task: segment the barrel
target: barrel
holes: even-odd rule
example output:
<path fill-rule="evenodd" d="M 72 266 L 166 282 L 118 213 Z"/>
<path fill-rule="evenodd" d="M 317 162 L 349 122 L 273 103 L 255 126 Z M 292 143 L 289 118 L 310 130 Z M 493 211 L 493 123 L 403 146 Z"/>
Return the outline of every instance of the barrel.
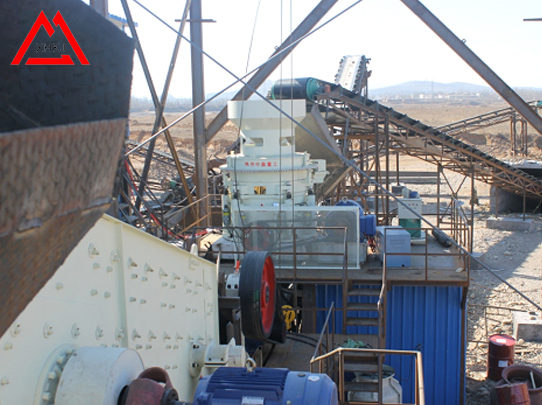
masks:
<path fill-rule="evenodd" d="M 512 384 L 508 384 L 497 386 L 496 389 L 498 405 L 531 405 L 531 402 L 526 383 L 516 383 Z"/>
<path fill-rule="evenodd" d="M 513 365 L 506 368 L 502 373 L 503 382 L 508 384 L 517 383 L 525 383 L 527 386 L 529 396 L 532 405 L 542 405 L 542 371 L 531 366 L 519 365 Z"/>
<path fill-rule="evenodd" d="M 502 371 L 508 366 L 513 364 L 514 360 L 515 339 L 510 336 L 502 334 L 491 335 L 489 339 L 488 358 L 488 371 L 487 376 L 490 380 L 499 381 L 501 378 Z"/>

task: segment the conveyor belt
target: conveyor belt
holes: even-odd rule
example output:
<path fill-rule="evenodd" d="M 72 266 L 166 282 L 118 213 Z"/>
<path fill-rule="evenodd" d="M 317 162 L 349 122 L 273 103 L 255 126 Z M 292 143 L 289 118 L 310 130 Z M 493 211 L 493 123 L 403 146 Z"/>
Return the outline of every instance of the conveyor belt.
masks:
<path fill-rule="evenodd" d="M 449 135 L 453 135 L 461 132 L 465 132 L 471 130 L 476 130 L 495 125 L 509 121 L 512 117 L 516 116 L 520 117 L 520 116 L 513 107 L 506 108 L 497 110 L 444 125 L 434 128 Z M 527 104 L 534 109 L 540 105 L 540 101 L 532 101 Z"/>
<path fill-rule="evenodd" d="M 365 137 L 374 136 L 374 128 L 378 127 L 381 141 L 385 136 L 386 121 L 389 125 L 388 133 L 391 145 L 400 148 L 402 152 L 419 158 L 434 164 L 440 164 L 445 168 L 469 176 L 473 175 L 476 179 L 513 193 L 531 198 L 542 198 L 542 182 L 533 176 L 485 153 L 433 127 L 429 126 L 370 99 L 360 100 L 358 96 L 340 89 L 327 94 L 319 96 L 317 100 L 326 119 L 336 122 L 340 119 L 344 122 L 349 121 L 349 127 L 352 134 L 357 131 Z"/>

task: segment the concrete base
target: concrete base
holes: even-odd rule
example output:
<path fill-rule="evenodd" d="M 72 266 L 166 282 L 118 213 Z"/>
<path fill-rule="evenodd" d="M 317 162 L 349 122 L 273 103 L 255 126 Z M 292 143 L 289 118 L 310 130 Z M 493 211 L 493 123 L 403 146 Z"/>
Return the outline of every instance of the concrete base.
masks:
<path fill-rule="evenodd" d="M 526 219 L 525 221 L 521 219 L 511 218 L 490 218 L 486 220 L 486 228 L 493 229 L 505 230 L 510 231 L 533 232 L 538 228 L 538 224 L 531 219 Z"/>
<path fill-rule="evenodd" d="M 470 270 L 479 270 L 483 268 L 483 267 L 479 265 L 479 263 L 474 260 L 471 260 L 470 263 Z M 485 253 L 479 252 L 474 252 L 473 251 L 472 256 L 482 262 L 484 261 L 485 257 Z"/>
<path fill-rule="evenodd" d="M 540 314 L 532 312 L 513 312 L 513 334 L 516 340 L 522 339 L 525 341 L 529 341 L 542 342 L 542 321 Z"/>
<path fill-rule="evenodd" d="M 523 196 L 508 192 L 499 188 L 492 186 L 490 190 L 490 212 L 495 214 L 502 213 L 523 213 Z M 526 212 L 530 213 L 536 210 L 540 213 L 540 206 L 539 208 L 540 199 L 534 199 L 526 198 Z"/>

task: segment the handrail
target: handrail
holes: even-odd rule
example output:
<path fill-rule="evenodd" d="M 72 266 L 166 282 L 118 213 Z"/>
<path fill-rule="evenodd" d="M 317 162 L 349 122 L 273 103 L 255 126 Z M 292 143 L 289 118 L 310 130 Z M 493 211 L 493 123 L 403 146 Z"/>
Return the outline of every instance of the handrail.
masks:
<path fill-rule="evenodd" d="M 407 405 L 425 405 L 425 396 L 422 355 L 420 351 L 406 350 L 373 349 L 345 348 L 340 347 L 316 358 L 310 359 L 311 373 L 313 369 L 313 364 L 337 356 L 339 360 L 338 369 L 338 378 L 339 402 L 346 403 L 345 398 L 344 361 L 345 353 L 362 353 L 379 356 L 394 355 L 409 355 L 415 357 L 415 400 L 414 404 L 404 404 Z M 354 403 L 358 405 L 370 405 L 375 403 L 356 402 L 348 401 L 350 403 Z M 379 395 L 379 403 L 383 405 L 389 405 L 382 402 L 383 396 Z"/>
<path fill-rule="evenodd" d="M 418 228 L 412 227 L 405 227 L 404 230 L 422 230 L 426 235 L 424 243 L 424 250 L 420 252 L 379 252 L 382 254 L 383 272 L 383 278 L 384 276 L 384 272 L 388 273 L 389 269 L 384 264 L 384 256 L 398 256 L 421 257 L 425 257 L 425 263 L 422 267 L 418 266 L 414 268 L 412 263 L 410 267 L 424 271 L 424 276 L 423 281 L 430 281 L 429 271 L 430 267 L 428 261 L 429 257 L 451 257 L 460 262 L 461 268 L 467 271 L 467 279 L 469 278 L 470 270 L 467 261 L 468 254 L 467 254 L 460 249 L 457 251 L 429 251 L 429 239 L 427 236 L 432 229 L 433 228 L 423 227 Z M 459 233 L 464 231 L 468 233 L 469 231 L 468 224 L 464 224 L 465 229 L 450 228 L 450 229 L 442 227 L 438 228 L 444 233 L 444 231 L 448 231 L 452 234 L 448 238 L 457 242 L 459 238 L 461 242 L 463 239 Z M 458 270 L 454 268 L 452 271 L 458 272 Z M 387 233 L 387 228 L 383 230 Z M 388 279 L 386 273 L 386 281 Z M 468 243 L 468 237 L 466 239 Z"/>
<path fill-rule="evenodd" d="M 347 227 L 341 226 L 320 226 L 304 227 L 292 226 L 288 227 L 284 226 L 268 226 L 246 227 L 233 226 L 223 227 L 212 226 L 204 227 L 193 226 L 191 229 L 193 235 L 199 230 L 206 230 L 217 229 L 229 232 L 236 232 L 238 240 L 235 249 L 230 251 L 222 250 L 222 254 L 244 254 L 248 250 L 245 244 L 247 234 L 253 229 L 280 231 L 292 231 L 293 239 L 285 244 L 291 244 L 290 249 L 286 250 L 278 250 L 270 249 L 270 253 L 279 257 L 284 256 L 293 256 L 294 279 L 297 277 L 297 257 L 301 255 L 322 256 L 338 256 L 338 261 L 332 267 L 342 271 L 342 280 L 348 276 L 347 270 L 348 266 L 348 247 L 354 241 L 349 241 L 347 235 Z M 325 231 L 334 230 L 342 233 L 341 239 L 342 249 L 334 252 L 328 252 L 316 251 L 316 247 L 313 251 L 300 251 L 297 247 L 300 241 L 295 237 L 296 232 L 302 230 L 309 230 L 316 231 L 327 230 Z M 309 241 L 313 243 L 313 239 L 307 239 L 303 241 L 306 245 Z M 279 260 L 275 264 L 276 268 Z"/>
<path fill-rule="evenodd" d="M 386 310 L 386 305 L 387 297 L 386 293 L 387 287 L 387 274 L 386 253 L 384 253 L 383 256 L 382 283 L 380 292 L 377 303 L 378 315 L 379 341 L 378 340 L 379 348 L 382 346 L 381 337 L 385 335 L 386 323 L 385 324 Z"/>
<path fill-rule="evenodd" d="M 310 365 L 312 373 L 312 360 L 317 358 L 317 356 L 322 354 L 321 351 L 323 342 L 324 334 L 325 332 L 326 340 L 326 348 L 330 348 L 329 341 L 329 322 L 332 315 L 334 311 L 335 304 L 333 301 L 327 313 L 326 318 L 312 357 L 311 358 L 311 363 Z M 331 343 L 331 347 L 334 347 L 334 338 L 335 334 L 333 326 L 331 329 L 332 337 Z M 323 373 L 322 363 L 319 361 L 319 373 Z M 327 369 L 329 370 L 329 365 Z"/>

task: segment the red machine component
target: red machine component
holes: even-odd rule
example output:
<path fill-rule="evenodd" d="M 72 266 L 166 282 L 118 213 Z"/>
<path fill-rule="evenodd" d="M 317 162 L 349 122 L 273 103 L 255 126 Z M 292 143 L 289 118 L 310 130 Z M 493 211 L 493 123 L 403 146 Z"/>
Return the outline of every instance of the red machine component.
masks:
<path fill-rule="evenodd" d="M 178 399 L 178 395 L 176 391 L 173 387 L 168 374 L 164 369 L 157 367 L 153 367 L 143 371 L 137 379 L 133 380 L 122 394 L 119 400 L 119 405 L 171 405 L 182 404 Z"/>

